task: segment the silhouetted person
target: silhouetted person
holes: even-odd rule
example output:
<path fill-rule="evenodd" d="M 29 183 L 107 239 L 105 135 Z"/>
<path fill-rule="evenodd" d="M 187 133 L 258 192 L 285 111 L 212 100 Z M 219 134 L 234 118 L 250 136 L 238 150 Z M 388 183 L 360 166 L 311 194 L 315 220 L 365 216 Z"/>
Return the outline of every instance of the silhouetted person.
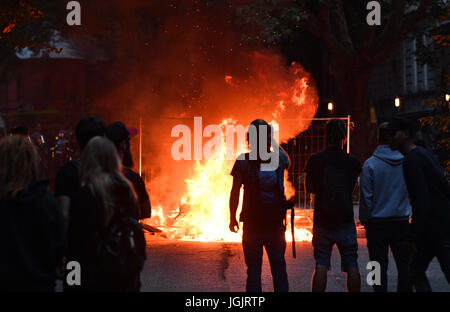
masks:
<path fill-rule="evenodd" d="M 415 127 L 411 121 L 405 118 L 395 117 L 389 123 L 388 128 L 393 134 L 391 145 L 393 149 L 397 149 L 405 156 L 403 164 L 403 172 L 410 200 L 412 211 L 412 218 L 410 238 L 411 242 L 411 248 L 414 252 L 412 264 L 410 268 L 414 286 L 417 291 L 425 292 L 432 290 L 425 273 L 431 260 L 436 256 L 448 282 L 450 283 L 450 191 L 449 184 L 438 161 L 428 150 L 414 144 Z"/>
<path fill-rule="evenodd" d="M 2 139 L 2 138 L 7 136 L 6 122 L 5 124 L 5 122 L 1 116 L 0 114 L 0 139 Z"/>
<path fill-rule="evenodd" d="M 378 130 L 378 146 L 371 157 L 364 164 L 360 179 L 360 201 L 359 214 L 361 223 L 365 226 L 370 261 L 379 261 L 381 268 L 381 285 L 373 285 L 374 292 L 387 292 L 387 272 L 390 248 L 394 257 L 397 268 L 398 275 L 397 292 L 412 292 L 412 286 L 408 274 L 410 254 L 407 244 L 409 229 L 409 218 L 411 213 L 406 186 L 404 181 L 402 164 L 404 157 L 399 151 L 392 150 L 389 145 L 391 138 L 390 133 L 386 128 L 389 123 L 382 123 Z"/>
<path fill-rule="evenodd" d="M 17 126 L 12 129 L 11 130 L 11 135 L 17 135 L 28 136 L 28 128 L 24 126 Z"/>
<path fill-rule="evenodd" d="M 275 292 L 288 292 L 289 286 L 284 255 L 286 247 L 285 234 L 285 226 L 284 219 L 287 211 L 283 208 L 284 196 L 284 170 L 288 168 L 290 164 L 288 156 L 273 140 L 272 127 L 263 120 L 257 119 L 251 123 L 250 127 L 255 127 L 256 139 L 250 130 L 247 136 L 251 153 L 242 154 L 238 157 L 231 172 L 233 179 L 233 184 L 230 197 L 230 230 L 236 233 L 239 228 L 236 216 L 241 186 L 244 185 L 244 195 L 242 211 L 239 218 L 243 225 L 243 236 L 242 240 L 245 262 L 247 266 L 247 273 L 246 292 L 261 292 L 261 271 L 263 252 L 263 247 L 265 247 L 270 263 Z M 270 153 L 271 159 L 276 159 L 278 166 L 269 170 L 263 166 L 266 162 L 261 159 L 261 151 Z M 258 149 L 259 136 L 265 136 L 266 145 Z M 270 152 L 271 142 L 276 147 L 275 151 Z"/>
<path fill-rule="evenodd" d="M 136 197 L 130 182 L 122 175 L 120 161 L 113 143 L 105 137 L 98 136 L 91 139 L 82 152 L 79 172 L 80 176 L 81 188 L 77 195 L 77 199 L 71 210 L 69 228 L 71 239 L 69 246 L 70 261 L 79 261 L 81 268 L 81 285 L 75 286 L 70 290 L 97 291 L 136 291 L 140 289 L 137 282 L 145 257 L 145 240 L 140 226 L 137 220 L 130 218 L 129 211 L 135 211 L 137 207 Z M 127 233 L 128 227 L 124 227 L 123 219 L 132 220 L 139 230 L 139 235 Z M 131 263 L 133 267 L 127 267 Z"/>
<path fill-rule="evenodd" d="M 151 218 L 151 206 L 149 197 L 145 185 L 145 183 L 138 173 L 134 172 L 131 168 L 133 167 L 133 162 L 130 147 L 130 132 L 122 122 L 114 122 L 106 128 L 106 135 L 114 144 L 117 150 L 119 156 L 122 162 L 122 171 L 125 176 L 132 184 L 136 193 L 138 201 L 138 210 L 132 214 L 137 219 Z"/>
<path fill-rule="evenodd" d="M 80 188 L 80 182 L 78 173 L 80 162 L 77 158 L 77 160 L 72 160 L 64 164 L 58 171 L 55 182 L 55 194 L 60 204 L 66 223 L 68 222 L 71 204 L 72 204 L 76 195 Z M 92 138 L 96 136 L 103 136 L 105 132 L 106 127 L 103 121 L 96 117 L 90 116 L 91 117 L 86 117 L 80 120 L 77 125 L 75 131 L 78 144 L 81 150 L 82 151 L 89 141 Z"/>
<path fill-rule="evenodd" d="M 57 202 L 53 195 L 48 191 L 48 181 L 40 179 L 41 175 L 41 169 L 37 153 L 28 138 L 16 135 L 7 137 L 0 141 L 0 244 L 1 248 L 0 265 L 0 291 L 44 291 L 49 292 L 55 290 L 55 282 L 58 277 L 57 271 L 61 270 L 65 244 L 64 222 Z"/>
<path fill-rule="evenodd" d="M 344 123 L 336 118 L 328 122 L 326 129 L 326 137 L 327 147 L 324 151 L 311 155 L 305 168 L 306 176 L 306 191 L 315 195 L 314 210 L 313 237 L 312 241 L 316 266 L 312 281 L 312 292 L 326 291 L 327 279 L 327 273 L 330 268 L 330 261 L 333 245 L 336 244 L 340 252 L 342 270 L 347 273 L 347 289 L 352 292 L 359 292 L 361 287 L 361 280 L 358 267 L 357 258 L 358 243 L 353 211 L 352 194 L 358 176 L 361 171 L 360 161 L 354 156 L 343 152 L 343 146 L 346 135 L 346 129 Z"/>

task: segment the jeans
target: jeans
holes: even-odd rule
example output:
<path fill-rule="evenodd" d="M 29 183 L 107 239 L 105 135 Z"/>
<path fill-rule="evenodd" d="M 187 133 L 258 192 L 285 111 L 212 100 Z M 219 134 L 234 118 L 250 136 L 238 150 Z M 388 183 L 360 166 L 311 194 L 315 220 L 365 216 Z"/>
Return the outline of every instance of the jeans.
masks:
<path fill-rule="evenodd" d="M 246 292 L 262 292 L 261 279 L 261 272 L 263 253 L 263 247 L 265 247 L 269 259 L 273 280 L 274 292 L 288 292 L 289 288 L 288 279 L 286 269 L 286 264 L 284 255 L 286 250 L 285 227 L 267 228 L 263 228 L 250 225 L 244 223 L 243 232 L 243 247 L 245 262 L 247 266 L 247 273 Z"/>
<path fill-rule="evenodd" d="M 412 292 L 412 284 L 409 275 L 410 252 L 407 245 L 407 241 L 409 228 L 409 224 L 408 220 L 396 221 L 385 221 L 371 222 L 370 219 L 366 227 L 367 244 L 370 260 L 380 262 L 381 272 L 381 285 L 374 285 L 373 287 L 375 292 L 387 292 L 388 285 L 387 278 L 388 260 L 389 246 L 391 250 L 397 267 L 398 274 L 397 287 L 397 292 Z"/>
<path fill-rule="evenodd" d="M 336 243 L 341 256 L 341 267 L 343 272 L 347 272 L 351 268 L 358 268 L 357 258 L 358 259 L 357 252 L 358 248 L 356 228 L 355 223 L 348 224 L 340 225 L 329 227 L 325 227 L 318 225 L 314 225 L 313 230 L 313 238 L 312 243 L 314 250 L 314 255 L 316 266 L 326 267 L 329 271 L 331 265 L 330 261 L 333 247 Z"/>
<path fill-rule="evenodd" d="M 417 243 L 416 244 L 417 252 L 413 254 L 410 270 L 414 287 L 417 292 L 431 292 L 432 290 L 426 275 L 426 271 L 431 260 L 436 256 L 448 283 L 450 284 L 450 238 L 444 239 L 429 239 L 429 238 Z"/>

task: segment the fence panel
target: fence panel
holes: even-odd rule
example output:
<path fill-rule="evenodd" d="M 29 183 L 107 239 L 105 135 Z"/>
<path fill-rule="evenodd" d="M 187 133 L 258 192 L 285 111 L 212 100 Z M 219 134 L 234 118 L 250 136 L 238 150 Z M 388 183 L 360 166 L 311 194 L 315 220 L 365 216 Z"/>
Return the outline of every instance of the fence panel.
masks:
<path fill-rule="evenodd" d="M 289 180 L 292 182 L 296 192 L 295 198 L 297 203 L 297 208 L 304 209 L 312 209 L 313 207 L 310 196 L 305 191 L 305 174 L 304 170 L 307 162 L 310 156 L 325 149 L 326 145 L 326 125 L 329 120 L 338 119 L 344 121 L 347 131 L 348 142 L 344 148 L 349 154 L 350 150 L 350 130 L 348 126 L 351 125 L 350 116 L 345 117 L 335 118 L 317 118 L 311 119 L 311 123 L 308 129 L 300 134 L 294 139 L 290 140 L 287 146 L 287 151 L 291 159 L 291 166 L 289 170 Z"/>

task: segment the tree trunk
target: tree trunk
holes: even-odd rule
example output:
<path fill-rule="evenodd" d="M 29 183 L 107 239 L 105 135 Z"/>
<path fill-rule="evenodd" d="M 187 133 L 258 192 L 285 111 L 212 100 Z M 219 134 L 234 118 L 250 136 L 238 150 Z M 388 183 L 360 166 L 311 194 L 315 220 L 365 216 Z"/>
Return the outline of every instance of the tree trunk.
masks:
<path fill-rule="evenodd" d="M 347 111 L 351 116 L 351 120 L 354 124 L 354 129 L 351 133 L 351 142 L 350 147 L 351 153 L 357 156 L 361 162 L 364 162 L 372 153 L 376 145 L 376 124 L 370 123 L 370 109 L 368 101 L 368 83 L 372 70 L 367 69 L 363 71 L 356 69 L 352 66 L 347 66 L 345 71 L 335 72 L 334 76 L 338 87 L 343 105 L 345 105 Z"/>

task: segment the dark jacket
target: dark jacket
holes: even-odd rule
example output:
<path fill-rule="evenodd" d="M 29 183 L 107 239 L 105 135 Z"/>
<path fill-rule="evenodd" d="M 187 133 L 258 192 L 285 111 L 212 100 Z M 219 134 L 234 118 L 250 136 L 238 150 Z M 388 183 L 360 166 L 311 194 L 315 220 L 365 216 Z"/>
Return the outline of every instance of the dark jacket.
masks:
<path fill-rule="evenodd" d="M 444 175 L 443 171 L 438 162 L 429 151 L 419 146 L 418 146 L 405 156 L 403 167 L 404 176 L 410 199 L 412 210 L 412 231 L 411 235 L 414 240 L 421 240 L 428 237 L 433 239 L 440 238 L 450 238 L 450 189 L 449 184 Z"/>
<path fill-rule="evenodd" d="M 150 199 L 145 186 L 145 183 L 138 173 L 135 172 L 129 168 L 124 166 L 123 168 L 123 172 L 125 176 L 131 183 L 133 187 L 137 197 L 138 204 L 137 211 L 132 214 L 133 217 L 138 220 L 140 219 L 151 218 L 151 206 Z"/>
<path fill-rule="evenodd" d="M 77 199 L 77 194 L 80 190 L 80 184 L 78 172 L 80 165 L 80 160 L 73 160 L 64 164 L 59 170 L 57 174 L 55 186 L 55 194 L 57 197 L 62 196 L 68 196 L 73 204 Z M 131 182 L 137 196 L 138 202 L 138 207 L 130 207 L 130 214 L 136 219 L 151 218 L 151 206 L 149 197 L 143 180 L 139 175 L 127 167 L 123 167 L 123 173 L 130 182 Z"/>
<path fill-rule="evenodd" d="M 52 194 L 48 192 L 48 183 L 45 179 L 32 184 L 28 189 L 20 192 L 13 198 L 0 200 L 0 244 L 2 251 L 0 258 L 0 290 L 13 291 L 53 291 L 57 270 L 62 263 L 65 245 L 63 219 L 57 202 Z"/>
<path fill-rule="evenodd" d="M 119 280 L 113 271 L 105 275 L 99 267 L 103 264 L 98 263 L 98 255 L 97 251 L 99 244 L 99 238 L 105 230 L 105 216 L 101 199 L 88 185 L 82 186 L 70 211 L 69 224 L 69 242 L 68 261 L 74 260 L 79 262 L 81 266 L 81 286 L 67 287 L 66 291 L 125 291 L 128 285 Z M 117 183 L 113 192 L 109 195 L 113 196 L 114 206 L 117 209 L 123 209 L 123 212 L 131 216 L 131 212 L 137 211 L 137 203 L 131 200 L 129 193 L 129 186 L 125 184 Z"/>

